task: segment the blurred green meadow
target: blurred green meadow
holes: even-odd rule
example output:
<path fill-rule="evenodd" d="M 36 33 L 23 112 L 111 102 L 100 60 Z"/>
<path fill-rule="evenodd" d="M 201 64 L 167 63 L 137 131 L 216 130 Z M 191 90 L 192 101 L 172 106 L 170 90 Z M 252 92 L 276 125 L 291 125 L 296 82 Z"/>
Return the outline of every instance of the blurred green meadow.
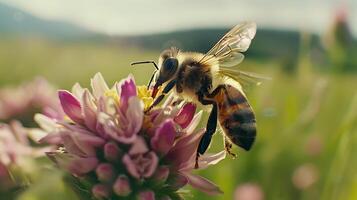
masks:
<path fill-rule="evenodd" d="M 217 165 L 198 172 L 214 182 L 221 188 L 224 194 L 216 196 L 208 196 L 196 190 L 186 195 L 187 199 L 225 200 L 234 198 L 236 190 L 245 186 L 252 186 L 248 192 L 263 195 L 263 199 L 301 199 L 305 200 L 324 199 L 356 200 L 357 196 L 357 75 L 356 47 L 346 47 L 336 42 L 324 50 L 324 57 L 317 58 L 311 47 L 313 37 L 298 33 L 298 41 L 297 52 L 291 56 L 289 61 L 277 58 L 260 58 L 261 52 L 251 57 L 248 49 L 246 60 L 239 66 L 243 70 L 263 74 L 272 78 L 258 86 L 251 86 L 246 89 L 247 96 L 256 113 L 258 130 L 256 141 L 251 151 L 247 152 L 235 147 L 234 151 L 239 155 L 236 159 L 229 157 Z M 92 41 L 88 39 L 71 41 L 65 40 L 53 40 L 40 37 L 20 37 L 14 38 L 7 36 L 0 39 L 0 87 L 16 85 L 40 76 L 44 77 L 57 87 L 70 90 L 71 86 L 77 82 L 88 88 L 90 78 L 97 72 L 101 72 L 110 85 L 132 73 L 139 85 L 147 84 L 153 70 L 150 65 L 131 67 L 130 62 L 141 60 L 157 60 L 160 51 L 154 48 L 148 49 L 138 46 L 125 45 L 110 41 Z M 46 199 L 76 199 L 72 193 L 61 181 L 61 174 L 41 172 L 36 179 L 34 186 L 19 195 L 19 200 Z M 216 152 L 224 148 L 221 133 L 219 132 L 214 136 L 213 143 L 209 151 Z M 201 126 L 205 126 L 207 111 Z"/>

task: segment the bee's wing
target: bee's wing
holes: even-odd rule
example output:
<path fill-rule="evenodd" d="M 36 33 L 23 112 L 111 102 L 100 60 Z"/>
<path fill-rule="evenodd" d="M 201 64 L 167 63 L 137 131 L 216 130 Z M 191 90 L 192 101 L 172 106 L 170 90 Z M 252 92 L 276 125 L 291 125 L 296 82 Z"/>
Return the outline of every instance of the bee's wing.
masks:
<path fill-rule="evenodd" d="M 229 67 L 234 66 L 240 63 L 244 59 L 244 55 L 240 52 L 245 52 L 249 48 L 251 41 L 254 37 L 256 33 L 256 24 L 252 22 L 246 22 L 241 24 L 234 27 L 219 40 L 203 57 L 199 63 L 204 63 L 208 61 L 213 58 L 216 58 L 221 66 Z"/>
<path fill-rule="evenodd" d="M 228 77 L 236 81 L 245 86 L 248 86 L 252 84 L 259 85 L 264 81 L 271 80 L 271 78 L 258 74 L 250 72 L 240 71 L 242 70 L 237 70 L 221 67 L 219 70 L 219 74 L 223 76 Z"/>

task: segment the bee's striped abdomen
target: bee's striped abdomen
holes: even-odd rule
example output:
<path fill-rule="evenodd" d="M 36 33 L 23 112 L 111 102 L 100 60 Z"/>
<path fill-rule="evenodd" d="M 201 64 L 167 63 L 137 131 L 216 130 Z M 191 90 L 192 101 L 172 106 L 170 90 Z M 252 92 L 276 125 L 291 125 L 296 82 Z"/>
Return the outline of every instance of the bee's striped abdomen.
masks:
<path fill-rule="evenodd" d="M 246 98 L 238 89 L 233 87 L 229 85 L 222 85 L 221 88 L 214 98 L 217 103 L 219 111 L 219 121 L 222 128 L 228 138 L 235 144 L 241 147 L 246 150 L 249 150 L 253 144 L 256 136 L 256 122 L 254 113 Z"/>

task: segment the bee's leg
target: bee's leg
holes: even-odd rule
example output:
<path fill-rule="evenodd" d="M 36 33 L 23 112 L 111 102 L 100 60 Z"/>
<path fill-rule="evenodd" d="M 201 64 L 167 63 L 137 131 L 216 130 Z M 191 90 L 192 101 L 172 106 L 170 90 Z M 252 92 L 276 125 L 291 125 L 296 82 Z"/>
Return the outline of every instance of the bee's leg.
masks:
<path fill-rule="evenodd" d="M 203 135 L 200 141 L 197 151 L 196 157 L 196 161 L 195 168 L 198 168 L 198 159 L 200 155 L 204 154 L 208 147 L 211 141 L 212 137 L 216 130 L 217 126 L 218 108 L 216 102 L 212 100 L 207 100 L 199 97 L 200 102 L 204 105 L 213 105 L 206 127 L 206 131 Z"/>
<path fill-rule="evenodd" d="M 159 104 L 164 98 L 167 93 L 171 91 L 175 85 L 176 84 L 176 80 L 173 80 L 171 81 L 167 84 L 163 90 L 161 95 L 156 98 L 153 104 L 149 107 L 148 111 L 149 111 L 155 106 Z"/>
<path fill-rule="evenodd" d="M 225 136 L 224 135 L 224 140 L 225 148 L 226 152 L 234 158 L 235 158 L 238 156 L 230 150 L 232 150 L 232 142 Z"/>

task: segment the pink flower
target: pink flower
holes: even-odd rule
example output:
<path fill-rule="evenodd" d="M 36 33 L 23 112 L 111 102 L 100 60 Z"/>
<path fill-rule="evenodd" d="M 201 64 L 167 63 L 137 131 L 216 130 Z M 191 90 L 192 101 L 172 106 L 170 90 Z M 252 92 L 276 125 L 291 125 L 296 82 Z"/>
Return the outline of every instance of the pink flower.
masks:
<path fill-rule="evenodd" d="M 17 121 L 13 121 L 8 124 L 4 124 L 0 123 L 0 179 L 2 187 L 7 187 L 11 185 L 17 185 L 10 177 L 10 172 L 14 169 L 24 171 L 26 166 L 27 160 L 34 159 L 41 156 L 44 156 L 46 151 L 50 151 L 52 147 L 32 147 L 30 144 L 29 132 L 35 129 L 29 129 L 22 126 L 20 122 Z M 5 183 L 6 181 L 6 185 L 2 185 Z"/>
<path fill-rule="evenodd" d="M 0 89 L 0 120 L 10 121 L 12 119 L 20 119 L 21 117 L 21 122 L 27 124 L 31 124 L 34 112 L 40 110 L 44 114 L 52 118 L 63 118 L 63 112 L 60 105 L 58 100 L 55 95 L 55 90 L 53 86 L 48 83 L 45 79 L 41 78 L 37 78 L 29 83 L 25 83 L 17 87 L 8 87 Z"/>
<path fill-rule="evenodd" d="M 202 112 L 195 114 L 196 106 L 177 99 L 173 96 L 168 97 L 162 106 L 157 106 L 148 112 L 144 112 L 144 101 L 149 102 L 145 94 L 151 94 L 142 90 L 139 98 L 134 79 L 130 76 L 116 84 L 110 89 L 105 82 L 102 76 L 98 72 L 91 81 L 92 92 L 78 84 L 73 87 L 72 92 L 61 90 L 58 95 L 63 109 L 68 118 L 64 120 L 58 120 L 37 114 L 36 119 L 44 131 L 49 133 L 40 141 L 60 146 L 57 151 L 49 152 L 48 156 L 60 167 L 70 172 L 73 176 L 83 179 L 95 177 L 95 182 L 87 189 L 92 191 L 93 195 L 98 198 L 123 197 L 143 199 L 155 199 L 156 194 L 163 193 L 166 199 L 177 196 L 177 190 L 188 184 L 209 194 L 222 193 L 216 185 L 200 176 L 191 173 L 194 168 L 197 145 L 205 130 L 195 131 L 201 117 Z M 199 164 L 201 169 L 217 163 L 225 157 L 224 151 L 200 157 Z M 157 187 L 150 187 L 151 183 Z"/>
<path fill-rule="evenodd" d="M 237 187 L 234 193 L 234 200 L 264 200 L 264 194 L 260 186 L 256 184 L 250 183 L 245 183 L 247 184 L 243 184 Z"/>

